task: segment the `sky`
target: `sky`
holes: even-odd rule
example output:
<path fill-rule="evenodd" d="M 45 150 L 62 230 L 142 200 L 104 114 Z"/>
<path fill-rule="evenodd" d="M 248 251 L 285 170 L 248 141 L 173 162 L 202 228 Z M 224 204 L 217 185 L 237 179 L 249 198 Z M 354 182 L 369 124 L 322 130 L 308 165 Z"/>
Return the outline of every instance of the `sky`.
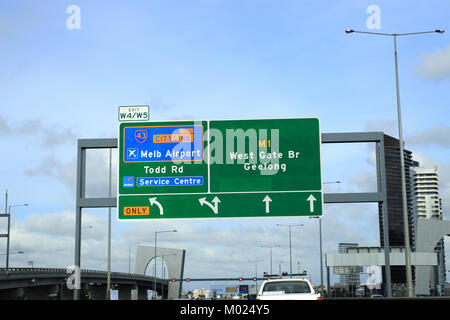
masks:
<path fill-rule="evenodd" d="M 393 38 L 344 32 L 348 28 L 363 31 L 390 33 L 415 32 L 449 28 L 450 3 L 444 0 L 418 1 L 309 1 L 235 0 L 59 1 L 4 0 L 0 4 L 0 141 L 2 153 L 0 172 L 0 209 L 8 189 L 8 205 L 30 204 L 12 208 L 11 250 L 25 253 L 11 255 L 10 266 L 27 267 L 30 260 L 37 267 L 68 267 L 74 263 L 75 202 L 77 139 L 117 138 L 118 107 L 125 105 L 150 105 L 151 120 L 319 117 L 322 133 L 379 131 L 398 138 L 393 45 Z M 273 249 L 273 267 L 289 271 L 288 231 L 276 223 L 304 224 L 292 231 L 293 269 L 307 270 L 315 284 L 320 282 L 318 220 L 306 218 L 284 219 L 178 221 L 121 223 L 112 209 L 112 271 L 127 271 L 133 268 L 137 242 L 153 245 L 154 230 L 178 229 L 177 233 L 160 235 L 158 246 L 186 249 L 185 277 L 253 277 L 258 259 L 258 274 L 270 270 L 269 250 L 261 246 L 280 245 Z M 403 131 L 406 147 L 423 166 L 437 166 L 445 219 L 449 219 L 450 197 L 450 128 L 448 124 L 450 93 L 450 38 L 448 32 L 397 38 Z M 324 192 L 360 192 L 376 190 L 374 146 L 370 144 L 322 145 L 323 182 L 338 181 L 342 183 L 324 185 Z M 355 242 L 363 246 L 379 246 L 378 210 L 375 204 L 325 205 L 322 225 L 324 253 L 338 253 L 338 242 Z M 106 270 L 108 209 L 85 209 L 83 215 L 82 268 Z M 102 197 L 108 193 L 108 151 L 88 151 L 87 196 Z M 113 191 L 116 187 L 117 152 L 113 150 Z M 447 267 L 450 271 L 450 243 L 446 237 Z M 0 254 L 6 251 L 6 241 L 0 241 Z M 191 283 L 187 288 L 208 285 Z M 6 223 L 0 223 L 1 234 L 6 228 Z M 332 282 L 339 280 L 332 274 Z"/>

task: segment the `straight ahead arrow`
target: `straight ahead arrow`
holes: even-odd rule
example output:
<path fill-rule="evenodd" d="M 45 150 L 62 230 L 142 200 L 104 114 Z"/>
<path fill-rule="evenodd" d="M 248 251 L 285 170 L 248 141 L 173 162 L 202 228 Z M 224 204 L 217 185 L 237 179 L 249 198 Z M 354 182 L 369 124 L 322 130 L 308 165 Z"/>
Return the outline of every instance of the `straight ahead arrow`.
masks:
<path fill-rule="evenodd" d="M 270 202 L 272 201 L 270 197 L 267 194 L 266 197 L 261 201 L 265 202 L 266 207 L 265 208 L 266 213 L 269 213 L 270 211 Z"/>
<path fill-rule="evenodd" d="M 310 204 L 310 212 L 314 212 L 314 201 L 318 200 L 311 194 L 307 199 L 308 202 L 309 200 Z"/>

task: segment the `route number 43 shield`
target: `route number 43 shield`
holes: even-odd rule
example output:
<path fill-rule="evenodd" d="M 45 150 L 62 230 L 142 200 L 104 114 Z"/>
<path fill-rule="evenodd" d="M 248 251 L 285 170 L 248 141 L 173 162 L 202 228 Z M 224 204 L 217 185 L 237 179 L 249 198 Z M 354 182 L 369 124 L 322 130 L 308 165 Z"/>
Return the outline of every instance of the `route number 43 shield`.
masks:
<path fill-rule="evenodd" d="M 148 136 L 147 130 L 136 130 L 135 133 L 135 138 L 138 143 L 143 143 L 147 140 Z"/>

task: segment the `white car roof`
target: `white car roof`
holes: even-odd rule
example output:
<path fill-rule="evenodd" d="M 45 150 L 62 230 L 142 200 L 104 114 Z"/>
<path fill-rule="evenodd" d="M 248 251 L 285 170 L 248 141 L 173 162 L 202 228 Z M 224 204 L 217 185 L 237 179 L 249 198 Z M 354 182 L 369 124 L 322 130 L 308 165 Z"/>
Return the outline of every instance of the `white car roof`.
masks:
<path fill-rule="evenodd" d="M 297 281 L 301 281 L 308 282 L 309 284 L 309 280 L 305 279 L 301 279 L 295 278 L 297 279 L 292 278 L 294 279 L 275 279 L 265 280 L 266 281 L 275 282 L 275 281 L 279 282 L 290 281 L 288 282 Z"/>

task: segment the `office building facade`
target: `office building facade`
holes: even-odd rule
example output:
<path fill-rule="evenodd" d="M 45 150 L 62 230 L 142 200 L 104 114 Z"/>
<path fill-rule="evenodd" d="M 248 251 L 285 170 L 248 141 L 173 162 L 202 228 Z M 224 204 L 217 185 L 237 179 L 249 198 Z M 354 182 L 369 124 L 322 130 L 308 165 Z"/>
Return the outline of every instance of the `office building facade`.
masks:
<path fill-rule="evenodd" d="M 399 140 L 385 134 L 384 139 L 384 147 L 386 175 L 387 210 L 388 214 L 389 245 L 392 247 L 404 247 L 403 203 L 401 177 L 401 168 Z M 412 251 L 414 248 L 414 218 L 413 203 L 410 180 L 410 168 L 414 166 L 419 166 L 419 163 L 412 159 L 412 153 L 404 148 L 404 156 L 406 187 L 407 206 L 408 216 L 409 240 Z M 391 282 L 394 284 L 406 284 L 406 270 L 404 266 L 391 266 Z M 384 248 L 383 215 L 382 206 L 380 203 L 379 209 L 380 246 Z M 383 278 L 384 276 L 384 266 L 383 268 Z M 413 271 L 413 281 L 414 279 L 414 269 Z"/>
<path fill-rule="evenodd" d="M 438 169 L 436 165 L 432 167 L 412 167 L 410 170 L 410 178 L 413 200 L 413 209 L 415 218 L 432 219 L 442 220 L 442 200 L 439 194 L 438 175 Z M 431 287 L 435 288 L 438 283 L 443 289 L 446 279 L 445 256 L 444 242 L 443 239 L 434 247 L 438 257 L 438 265 L 432 277 Z"/>

